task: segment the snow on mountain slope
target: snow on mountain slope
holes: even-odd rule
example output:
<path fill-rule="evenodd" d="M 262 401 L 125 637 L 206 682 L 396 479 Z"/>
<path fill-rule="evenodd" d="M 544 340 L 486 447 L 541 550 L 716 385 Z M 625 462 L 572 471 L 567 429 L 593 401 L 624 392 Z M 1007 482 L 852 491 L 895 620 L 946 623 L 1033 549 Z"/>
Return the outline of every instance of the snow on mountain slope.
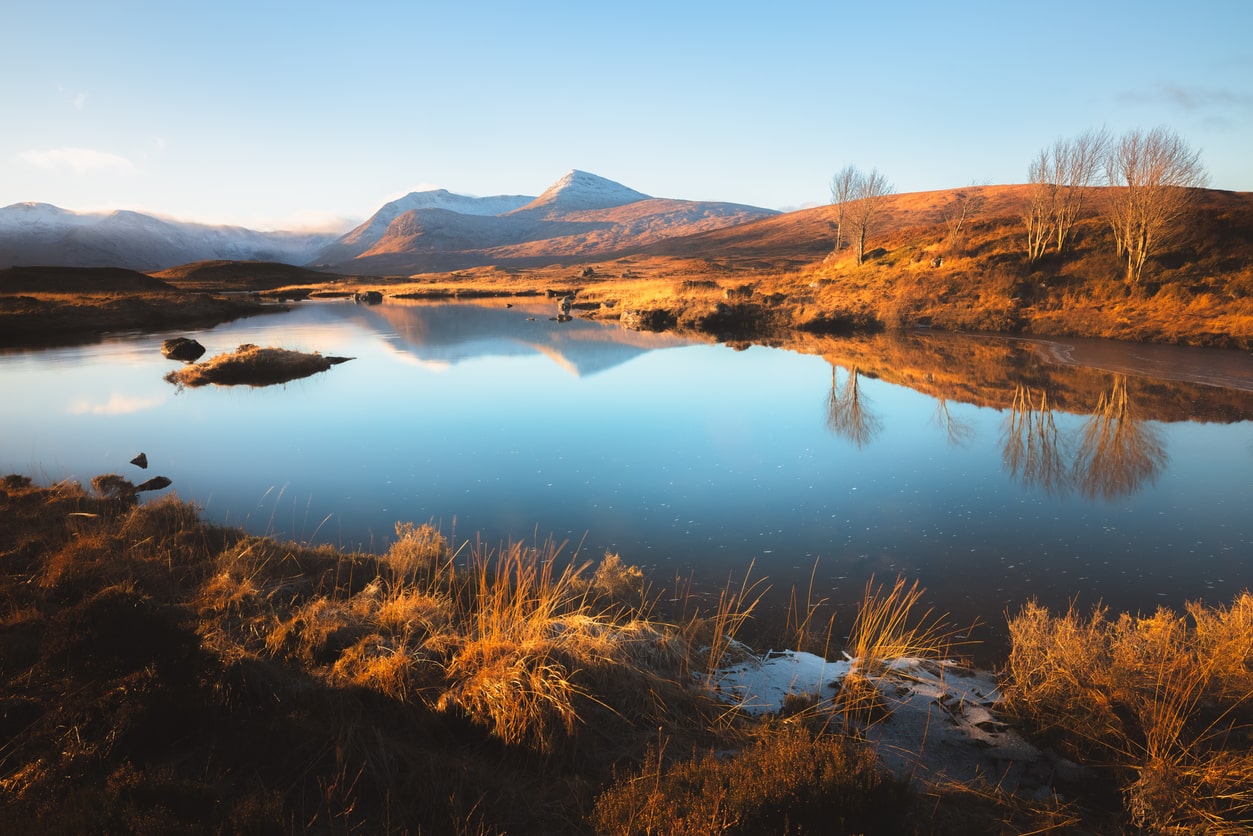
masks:
<path fill-rule="evenodd" d="M 478 198 L 452 193 L 444 189 L 412 192 L 383 206 L 367 221 L 344 236 L 340 242 L 349 246 L 361 244 L 371 245 L 379 240 L 393 221 L 404 213 L 421 209 L 440 209 L 475 216 L 489 216 L 505 214 L 530 203 L 535 198 L 528 196 L 501 195 Z"/>
<path fill-rule="evenodd" d="M 383 206 L 365 222 L 337 240 L 327 244 L 316 255 L 317 264 L 328 264 L 344 262 L 361 256 L 377 248 L 389 235 L 389 228 L 400 218 L 410 213 L 430 210 L 454 213 L 460 217 L 492 217 L 505 214 L 530 203 L 535 198 L 521 195 L 500 195 L 485 197 L 474 197 L 452 193 L 444 189 L 412 192 Z"/>
<path fill-rule="evenodd" d="M 123 210 L 110 213 L 76 213 L 47 204 L 22 203 L 0 208 L 0 266 L 37 265 L 76 267 L 106 266 L 151 271 L 193 261 L 213 259 L 269 260 L 303 264 L 335 236 L 323 233 L 260 232 L 239 227 L 215 226 L 167 220 L 136 212 Z"/>
<path fill-rule="evenodd" d="M 45 204 L 18 204 L 0 209 L 0 265 L 112 266 L 151 271 L 196 261 L 221 260 L 275 261 L 358 274 L 409 274 L 504 262 L 550 263 L 554 260 L 576 260 L 629 251 L 675 236 L 686 236 L 739 225 L 777 214 L 770 210 L 736 204 L 653 198 L 615 181 L 572 169 L 537 197 L 506 195 L 471 197 L 439 189 L 412 193 L 382 206 L 369 220 L 342 236 L 260 232 L 236 227 L 211 226 L 168 220 L 130 211 L 92 215 L 70 212 Z"/>
<path fill-rule="evenodd" d="M 611 180 L 579 170 L 571 170 L 533 201 L 517 211 L 546 213 L 581 211 L 611 208 L 649 199 L 649 196 Z"/>
<path fill-rule="evenodd" d="M 408 274 L 456 269 L 494 263 L 545 263 L 553 260 L 599 257 L 610 253 L 630 251 L 671 236 L 687 235 L 740 224 L 777 214 L 771 210 L 736 204 L 654 198 L 605 178 L 573 169 L 528 204 L 499 215 L 471 215 L 453 209 L 451 203 L 399 211 L 400 200 L 383 208 L 371 220 L 321 251 L 313 266 L 351 273 Z"/>
<path fill-rule="evenodd" d="M 103 213 L 97 214 L 75 213 L 50 204 L 31 202 L 23 202 L 0 208 L 0 235 L 28 235 L 34 237 L 46 237 L 58 235 L 65 227 L 85 225 L 98 222 L 104 217 Z"/>

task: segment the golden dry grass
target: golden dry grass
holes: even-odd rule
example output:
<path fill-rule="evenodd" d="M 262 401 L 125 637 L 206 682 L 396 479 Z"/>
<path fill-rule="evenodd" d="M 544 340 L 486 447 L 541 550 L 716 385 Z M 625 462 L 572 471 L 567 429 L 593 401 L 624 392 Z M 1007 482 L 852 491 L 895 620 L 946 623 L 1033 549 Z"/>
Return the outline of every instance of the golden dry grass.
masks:
<path fill-rule="evenodd" d="M 1244 591 L 1229 607 L 1206 608 L 1193 603 L 1184 616 L 1161 607 L 1148 617 L 1123 614 L 1112 621 L 1101 608 L 1085 616 L 1072 609 L 1055 616 L 1037 604 L 1029 604 L 1009 621 L 1013 647 L 1006 672 L 1005 696 L 1010 709 L 1051 736 L 1075 756 L 1108 764 L 1120 775 L 1125 804 L 1133 823 L 1154 832 L 1244 833 L 1253 821 L 1253 746 L 1249 745 L 1253 710 L 1253 672 L 1249 648 L 1253 646 L 1253 597 Z"/>
<path fill-rule="evenodd" d="M 1144 282 L 1128 285 L 1107 224 L 1093 213 L 1076 223 L 1070 251 L 1028 262 L 1019 210 L 1025 187 L 1004 186 L 893 196 L 866 263 L 857 265 L 850 249 L 831 252 L 831 207 L 821 207 L 674 242 L 646 254 L 592 262 L 593 275 L 583 276 L 582 265 L 517 268 L 483 267 L 455 272 L 362 281 L 345 279 L 337 292 L 380 285 L 392 294 L 442 298 L 541 293 L 556 287 L 577 292 L 576 309 L 586 316 L 614 319 L 643 312 L 647 326 L 677 328 L 724 337 L 746 338 L 790 328 L 835 332 L 927 325 L 948 330 L 1067 335 L 1246 348 L 1253 345 L 1253 266 L 1245 251 L 1253 207 L 1247 196 L 1203 191 L 1195 216 L 1172 245 L 1152 260 Z M 952 237 L 944 215 L 956 192 L 979 192 L 986 201 L 966 222 L 959 240 Z"/>
<path fill-rule="evenodd" d="M 567 556 L 554 544 L 454 547 L 432 526 L 400 525 L 388 553 L 369 555 L 275 541 L 202 524 L 196 508 L 169 497 L 145 504 L 91 493 L 69 483 L 39 489 L 19 476 L 0 480 L 0 791 L 8 825 L 21 829 L 173 832 L 279 830 L 283 832 L 456 832 L 814 832 L 842 821 L 866 832 L 1012 832 L 1074 824 L 1074 810 L 1027 804 L 972 786 L 913 796 L 880 775 L 871 752 L 805 705 L 763 722 L 714 701 L 703 687 L 709 670 L 740 648 L 736 637 L 754 619 L 763 585 L 748 574 L 717 597 L 681 599 L 667 618 L 657 612 L 669 593 L 650 590 L 643 574 L 612 553 L 594 565 Z M 1015 643 L 1004 686 L 1018 714 L 1084 762 L 1110 765 L 1120 777 L 1128 823 L 1162 832 L 1238 832 L 1250 816 L 1249 695 L 1253 688 L 1253 597 L 1246 593 L 1224 607 L 1190 606 L 1186 614 L 1055 616 L 1033 605 L 1010 621 Z M 868 584 L 849 650 L 867 674 L 897 655 L 947 655 L 948 635 L 915 583 Z M 795 613 L 791 628 L 814 639 L 812 600 Z"/>
<path fill-rule="evenodd" d="M 260 347 L 250 344 L 239 345 L 235 352 L 222 354 L 202 362 L 191 364 L 167 374 L 165 379 L 180 386 L 196 387 L 210 384 L 263 386 L 286 382 L 324 371 L 351 358 L 324 356 L 317 352 L 308 353 L 273 347 Z"/>

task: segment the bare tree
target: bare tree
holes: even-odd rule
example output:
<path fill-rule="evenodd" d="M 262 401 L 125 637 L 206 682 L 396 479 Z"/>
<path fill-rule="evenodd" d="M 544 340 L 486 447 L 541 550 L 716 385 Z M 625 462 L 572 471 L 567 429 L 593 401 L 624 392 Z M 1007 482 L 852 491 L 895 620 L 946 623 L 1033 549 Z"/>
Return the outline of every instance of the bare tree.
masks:
<path fill-rule="evenodd" d="M 867 173 L 856 172 L 852 190 L 852 199 L 848 206 L 849 222 L 855 236 L 857 264 L 862 264 L 864 260 L 866 240 L 875 220 L 882 210 L 887 198 L 895 192 L 894 188 L 876 168 Z"/>
<path fill-rule="evenodd" d="M 1065 250 L 1076 222 L 1080 218 L 1088 190 L 1097 182 L 1110 140 L 1108 132 L 1104 128 L 1088 131 L 1073 139 L 1058 139 L 1050 147 L 1042 149 L 1039 154 L 1029 165 L 1029 192 L 1023 220 L 1027 230 L 1028 261 L 1036 261 L 1046 253 L 1051 245 L 1059 253 Z"/>
<path fill-rule="evenodd" d="M 1109 133 L 1105 128 L 1087 131 L 1072 140 L 1055 142 L 1054 156 L 1059 188 L 1057 195 L 1056 216 L 1056 249 L 1059 253 L 1065 250 L 1075 223 L 1080 217 L 1089 188 L 1098 182 L 1104 160 L 1111 142 Z"/>
<path fill-rule="evenodd" d="M 1131 284 L 1139 281 L 1147 258 L 1156 253 L 1175 235 L 1195 196 L 1194 190 L 1206 186 L 1208 178 L 1198 150 L 1193 150 L 1174 132 L 1164 127 L 1157 127 L 1147 133 L 1137 130 L 1123 135 L 1106 156 L 1107 177 L 1112 188 L 1105 212 L 1114 234 L 1118 254 L 1127 258 L 1126 280 Z"/>
<path fill-rule="evenodd" d="M 954 192 L 949 202 L 940 212 L 947 230 L 945 249 L 951 253 L 960 247 L 967 223 L 982 211 L 986 203 L 986 196 L 982 187 L 986 182 L 982 184 L 972 183 L 970 187 L 964 188 Z"/>
<path fill-rule="evenodd" d="M 1056 182 L 1048 149 L 1043 149 L 1029 165 L 1029 191 L 1022 218 L 1027 232 L 1027 262 L 1034 262 L 1044 255 L 1055 231 L 1056 205 Z"/>
<path fill-rule="evenodd" d="M 830 186 L 831 190 L 831 202 L 836 208 L 835 231 L 835 251 L 841 250 L 843 244 L 842 236 L 844 219 L 848 205 L 853 197 L 855 183 L 860 175 L 856 167 L 850 164 L 835 174 L 832 178 Z"/>

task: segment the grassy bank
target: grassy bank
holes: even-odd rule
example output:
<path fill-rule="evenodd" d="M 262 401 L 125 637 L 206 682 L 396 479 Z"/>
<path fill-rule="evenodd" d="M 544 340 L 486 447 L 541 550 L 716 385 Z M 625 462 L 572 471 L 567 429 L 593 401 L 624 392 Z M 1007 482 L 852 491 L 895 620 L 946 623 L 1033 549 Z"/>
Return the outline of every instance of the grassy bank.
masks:
<path fill-rule="evenodd" d="M 229 298 L 177 291 L 161 292 L 38 292 L 7 295 L 0 289 L 0 348 L 80 344 L 98 340 L 107 333 L 122 331 L 160 331 L 205 328 L 244 317 L 288 310 L 281 305 L 246 296 Z"/>
<path fill-rule="evenodd" d="M 399 525 L 390 549 L 378 556 L 285 544 L 206 524 L 195 507 L 170 497 L 140 505 L 111 478 L 95 480 L 103 492 L 68 483 L 42 487 L 14 475 L 0 482 L 0 791 L 10 832 L 839 833 L 1089 832 L 1131 823 L 1159 830 L 1248 826 L 1249 693 L 1253 686 L 1253 613 L 1247 594 L 1228 608 L 1109 621 L 1026 608 L 1010 622 L 1016 641 L 1003 684 L 1022 727 L 1038 730 L 1101 777 L 1067 790 L 1067 801 L 1017 797 L 984 783 L 936 784 L 888 774 L 854 716 L 893 723 L 862 687 L 844 687 L 823 704 L 796 700 L 781 714 L 758 717 L 716 698 L 706 687 L 710 673 L 742 651 L 733 639 L 752 636 L 756 587 L 730 588 L 710 603 L 657 588 L 613 554 L 593 565 L 572 564 L 550 543 L 488 550 L 477 543 L 452 543 L 430 526 Z M 935 619 L 915 611 L 916 589 L 869 590 L 848 648 L 866 671 L 897 650 L 947 652 Z M 831 652 L 830 637 L 799 608 L 787 620 L 789 635 L 762 638 Z M 1106 675 L 1094 647 L 1124 666 Z"/>
<path fill-rule="evenodd" d="M 687 329 L 730 339 L 762 337 L 793 329 L 825 334 L 926 326 L 946 330 L 1108 338 L 1121 340 L 1248 349 L 1253 347 L 1253 264 L 1247 250 L 1253 211 L 1240 194 L 1204 192 L 1186 227 L 1148 263 L 1142 282 L 1128 283 L 1108 225 L 1096 216 L 1078 222 L 1068 251 L 1028 261 L 1016 187 L 984 187 L 989 202 L 954 235 L 945 218 L 950 192 L 901 195 L 875 235 L 865 263 L 858 264 L 850 248 L 832 249 L 833 208 L 826 207 L 667 243 L 664 255 L 642 252 L 606 260 L 546 267 L 490 267 L 410 277 L 346 278 L 340 290 L 371 286 L 395 295 L 435 298 L 573 291 L 577 314 L 626 321 L 631 327 Z"/>

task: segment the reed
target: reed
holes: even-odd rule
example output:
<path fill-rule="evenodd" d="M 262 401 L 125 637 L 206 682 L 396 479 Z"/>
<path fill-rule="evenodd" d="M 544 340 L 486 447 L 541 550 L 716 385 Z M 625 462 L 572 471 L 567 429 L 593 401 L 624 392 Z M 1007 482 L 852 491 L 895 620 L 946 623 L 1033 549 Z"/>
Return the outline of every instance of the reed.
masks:
<path fill-rule="evenodd" d="M 1030 604 L 1009 621 L 1014 648 L 1005 675 L 1004 694 L 1008 707 L 1077 757 L 1105 764 L 1117 776 L 1131 823 L 1152 832 L 1244 833 L 1253 821 L 1253 685 L 1250 681 L 1248 648 L 1253 639 L 1248 616 L 1253 603 L 1243 591 L 1230 607 L 1207 608 L 1193 602 L 1182 615 L 1162 607 L 1148 617 L 1123 614 L 1111 621 L 1099 607 L 1086 617 L 1071 609 L 1055 617 L 1037 604 Z"/>

